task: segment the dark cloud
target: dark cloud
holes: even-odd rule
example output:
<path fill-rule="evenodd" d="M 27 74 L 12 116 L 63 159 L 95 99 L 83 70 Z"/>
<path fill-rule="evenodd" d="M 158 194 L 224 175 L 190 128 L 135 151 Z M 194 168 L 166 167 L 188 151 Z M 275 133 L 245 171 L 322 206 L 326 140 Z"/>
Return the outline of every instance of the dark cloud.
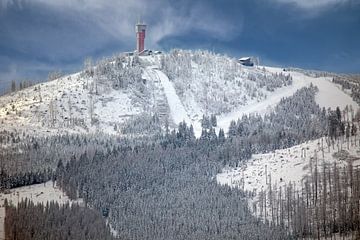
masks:
<path fill-rule="evenodd" d="M 358 43 L 360 39 L 360 5 L 352 0 L 256 0 L 214 0 L 210 1 L 202 0 L 193 1 L 187 0 L 139 0 L 135 1 L 115 0 L 102 1 L 98 0 L 52 0 L 2 0 L 0 4 L 0 89 L 7 87 L 9 80 L 29 78 L 39 80 L 46 78 L 48 72 L 59 68 L 66 72 L 77 71 L 81 67 L 84 57 L 91 56 L 96 59 L 119 52 L 132 50 L 135 46 L 134 33 L 134 24 L 140 15 L 149 24 L 146 42 L 148 48 L 168 49 L 176 47 L 191 49 L 202 48 L 224 53 L 234 56 L 251 55 L 259 55 L 265 64 L 289 65 L 307 68 L 345 72 L 358 72 L 360 50 Z"/>

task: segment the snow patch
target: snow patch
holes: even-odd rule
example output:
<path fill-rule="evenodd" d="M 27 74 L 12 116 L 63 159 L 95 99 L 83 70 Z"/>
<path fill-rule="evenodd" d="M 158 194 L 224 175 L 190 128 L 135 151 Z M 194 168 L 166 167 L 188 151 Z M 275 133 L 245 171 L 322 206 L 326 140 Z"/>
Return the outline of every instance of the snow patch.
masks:
<path fill-rule="evenodd" d="M 353 166 L 360 166 L 360 149 L 359 136 L 356 136 L 357 142 L 355 147 L 355 137 L 350 137 L 349 148 L 346 141 L 340 141 L 339 145 L 331 146 L 327 145 L 325 137 L 285 149 L 277 150 L 271 153 L 259 154 L 253 155 L 251 159 L 238 168 L 224 168 L 222 172 L 217 175 L 217 180 L 219 184 L 225 184 L 234 187 L 238 187 L 247 191 L 258 193 L 262 190 L 267 189 L 266 178 L 266 173 L 271 175 L 272 184 L 278 185 L 291 183 L 295 183 L 297 187 L 301 187 L 302 179 L 310 173 L 310 161 L 314 167 L 317 161 L 320 172 L 324 163 L 330 167 L 335 161 L 338 166 L 347 166 L 347 159 L 353 160 Z M 335 156 L 340 151 L 344 151 L 348 153 L 348 158 L 344 160 Z"/>
<path fill-rule="evenodd" d="M 62 205 L 67 203 L 71 204 L 76 203 L 82 205 L 83 203 L 83 199 L 71 200 L 61 190 L 54 186 L 52 181 L 47 182 L 42 184 L 37 184 L 11 189 L 9 194 L 0 193 L 0 239 L 5 239 L 4 225 L 5 217 L 5 213 L 4 202 L 6 198 L 9 203 L 16 205 L 22 200 L 27 199 L 32 201 L 36 204 L 41 203 L 46 204 L 46 202 L 54 201 Z"/>

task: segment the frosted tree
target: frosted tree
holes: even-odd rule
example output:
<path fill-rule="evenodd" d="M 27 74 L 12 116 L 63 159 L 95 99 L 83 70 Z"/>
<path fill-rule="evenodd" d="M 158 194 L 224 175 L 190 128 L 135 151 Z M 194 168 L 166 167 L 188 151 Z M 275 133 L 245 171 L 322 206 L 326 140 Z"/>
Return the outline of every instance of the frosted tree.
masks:
<path fill-rule="evenodd" d="M 356 147 L 357 142 L 356 144 L 357 129 L 357 127 L 355 123 L 352 123 L 351 134 L 354 138 L 354 141 Z"/>
<path fill-rule="evenodd" d="M 54 100 L 51 100 L 49 104 L 49 108 L 50 120 L 49 118 L 50 122 L 50 124 L 53 128 L 55 126 L 56 120 L 56 103 L 55 105 Z"/>
<path fill-rule="evenodd" d="M 201 121 L 201 125 L 203 129 L 209 129 L 211 127 L 211 123 L 209 118 L 208 116 L 204 114 Z"/>
<path fill-rule="evenodd" d="M 100 94 L 98 92 L 98 83 L 100 76 L 97 70 L 94 70 L 93 85 L 94 90 L 95 88 L 95 93 L 96 95 Z"/>
<path fill-rule="evenodd" d="M 212 114 L 210 118 L 211 126 L 216 127 L 217 127 L 217 120 L 216 115 Z"/>
<path fill-rule="evenodd" d="M 89 115 L 91 124 L 95 123 L 94 122 L 94 108 L 93 97 L 90 93 L 89 95 Z"/>
<path fill-rule="evenodd" d="M 42 102 L 41 87 L 40 84 L 38 87 L 39 101 L 40 102 Z"/>
<path fill-rule="evenodd" d="M 92 58 L 89 57 L 84 60 L 84 70 L 86 81 L 86 88 L 89 88 L 89 78 L 92 78 L 94 74 L 93 69 L 93 67 Z"/>
<path fill-rule="evenodd" d="M 69 117 L 68 115 L 69 120 L 68 120 L 70 125 L 72 125 L 72 105 L 71 100 L 69 95 L 68 102 L 68 107 Z"/>
<path fill-rule="evenodd" d="M 57 79 L 61 77 L 62 75 L 61 71 L 56 70 L 56 71 L 49 72 L 48 77 L 48 81 L 52 81 Z"/>
<path fill-rule="evenodd" d="M 17 81 L 13 80 L 11 82 L 11 92 L 15 92 L 16 90 L 16 82 Z"/>

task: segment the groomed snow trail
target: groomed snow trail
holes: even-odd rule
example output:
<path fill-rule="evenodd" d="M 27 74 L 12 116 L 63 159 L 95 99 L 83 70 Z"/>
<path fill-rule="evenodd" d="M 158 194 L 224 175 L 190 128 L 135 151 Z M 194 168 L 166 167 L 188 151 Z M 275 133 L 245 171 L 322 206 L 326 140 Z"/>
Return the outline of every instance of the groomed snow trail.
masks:
<path fill-rule="evenodd" d="M 298 89 L 305 86 L 309 86 L 311 83 L 318 87 L 319 91 L 314 98 L 321 108 L 322 107 L 336 109 L 336 106 L 343 110 L 347 105 L 349 106 L 351 105 L 355 111 L 359 107 L 357 103 L 347 94 L 343 91 L 342 91 L 340 86 L 332 83 L 332 77 L 311 77 L 299 72 L 285 72 L 285 74 L 290 74 L 293 79 L 293 85 L 296 85 Z M 265 67 L 268 71 L 276 73 L 284 73 L 281 68 Z"/>
<path fill-rule="evenodd" d="M 164 89 L 164 92 L 166 96 L 169 106 L 172 119 L 175 124 L 179 124 L 181 122 L 185 120 L 186 123 L 191 124 L 192 122 L 189 117 L 179 97 L 176 93 L 176 91 L 173 85 L 165 74 L 159 70 L 156 69 L 152 71 L 154 71 L 160 80 L 161 83 Z"/>
<path fill-rule="evenodd" d="M 308 87 L 311 83 L 318 87 L 319 91 L 314 98 L 321 108 L 322 107 L 335 109 L 338 105 L 342 109 L 344 109 L 346 105 L 351 105 L 355 111 L 358 109 L 358 104 L 353 101 L 352 98 L 331 82 L 331 78 L 327 77 L 320 77 L 318 78 L 310 77 L 298 72 L 285 72 L 285 74 L 290 74 L 293 79 L 293 84 L 276 90 L 263 101 L 241 107 L 229 113 L 218 116 L 218 127 L 224 129 L 226 133 L 232 120 L 236 120 L 245 114 L 256 113 L 263 115 L 278 104 L 282 98 L 288 97 L 292 96 L 295 92 L 303 87 Z M 274 73 L 279 73 L 283 72 L 281 68 L 266 67 L 267 70 Z"/>

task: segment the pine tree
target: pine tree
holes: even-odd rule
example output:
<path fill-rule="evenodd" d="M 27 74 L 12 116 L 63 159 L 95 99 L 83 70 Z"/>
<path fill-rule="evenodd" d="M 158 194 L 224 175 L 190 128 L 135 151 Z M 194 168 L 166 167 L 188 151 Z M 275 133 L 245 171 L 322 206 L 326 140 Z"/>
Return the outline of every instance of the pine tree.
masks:
<path fill-rule="evenodd" d="M 228 134 L 229 137 L 233 137 L 236 136 L 237 129 L 236 122 L 233 120 L 232 120 L 229 127 Z"/>
<path fill-rule="evenodd" d="M 211 123 L 209 117 L 205 115 L 204 114 L 201 121 L 201 125 L 203 129 L 210 129 L 211 125 Z"/>
<path fill-rule="evenodd" d="M 216 115 L 212 114 L 211 117 L 210 122 L 211 120 L 211 126 L 213 127 L 217 127 L 217 120 Z"/>
<path fill-rule="evenodd" d="M 225 141 L 225 134 L 223 129 L 221 127 L 218 134 L 218 139 L 220 143 L 224 143 Z"/>

